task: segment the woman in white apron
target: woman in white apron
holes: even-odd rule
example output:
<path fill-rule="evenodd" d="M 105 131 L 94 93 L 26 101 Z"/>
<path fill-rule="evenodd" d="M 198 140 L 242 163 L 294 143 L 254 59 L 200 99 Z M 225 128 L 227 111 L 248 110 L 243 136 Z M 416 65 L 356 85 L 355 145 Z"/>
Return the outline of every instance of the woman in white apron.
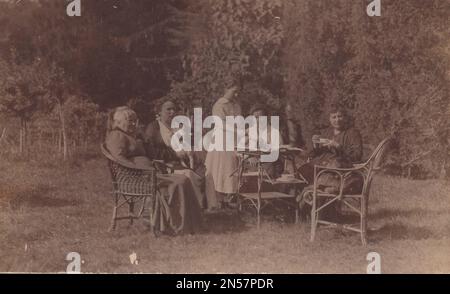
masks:
<path fill-rule="evenodd" d="M 222 208 L 222 203 L 226 195 L 237 193 L 238 179 L 238 174 L 234 172 L 237 170 L 239 161 L 238 160 L 237 151 L 220 151 L 213 150 L 208 152 L 205 163 L 206 169 L 206 183 L 207 205 L 209 210 L 219 209 Z M 234 85 L 226 89 L 224 96 L 216 101 L 213 107 L 212 115 L 221 118 L 223 127 L 225 128 L 225 121 L 227 116 L 238 116 L 242 115 L 241 111 L 241 107 L 236 100 L 239 88 L 240 87 Z M 226 136 L 224 131 L 223 146 L 225 150 L 226 142 Z"/>

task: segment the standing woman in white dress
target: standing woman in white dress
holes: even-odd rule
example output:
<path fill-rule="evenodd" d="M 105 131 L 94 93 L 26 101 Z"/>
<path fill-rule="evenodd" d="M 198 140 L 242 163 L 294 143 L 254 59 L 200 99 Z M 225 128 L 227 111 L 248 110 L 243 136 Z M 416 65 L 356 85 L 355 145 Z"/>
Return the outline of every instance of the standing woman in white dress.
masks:
<path fill-rule="evenodd" d="M 216 151 L 214 150 L 207 153 L 205 165 L 206 167 L 206 183 L 207 205 L 209 210 L 219 209 L 222 207 L 222 203 L 226 195 L 237 193 L 238 181 L 238 173 L 234 173 L 238 167 L 239 162 L 237 153 L 236 151 Z M 226 126 L 225 121 L 227 116 L 238 116 L 242 115 L 241 107 L 236 100 L 240 89 L 238 83 L 232 83 L 225 91 L 224 96 L 217 100 L 212 109 L 212 115 L 219 117 L 222 121 L 224 127 Z M 226 136 L 224 132 L 224 150 L 226 145 Z"/>

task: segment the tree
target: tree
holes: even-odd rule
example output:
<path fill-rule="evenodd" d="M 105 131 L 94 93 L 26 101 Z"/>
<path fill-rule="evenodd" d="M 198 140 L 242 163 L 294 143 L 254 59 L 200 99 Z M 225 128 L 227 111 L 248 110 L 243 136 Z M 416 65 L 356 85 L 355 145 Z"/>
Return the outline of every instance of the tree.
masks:
<path fill-rule="evenodd" d="M 83 17 L 67 17 L 65 10 L 67 4 L 63 1 L 39 0 L 24 0 L 17 3 L 1 2 L 0 23 L 5 25 L 0 34 L 0 58 L 9 65 L 12 59 L 19 65 L 31 64 L 37 60 L 45 71 L 48 79 L 45 88 L 47 94 L 41 103 L 48 109 L 59 108 L 60 127 L 62 131 L 63 157 L 67 158 L 69 136 L 65 114 L 66 101 L 72 96 L 87 97 L 103 109 L 124 104 L 132 98 L 149 99 L 162 96 L 169 86 L 168 77 L 178 72 L 181 64 L 178 54 L 183 38 L 172 38 L 179 33 L 178 28 L 184 20 L 180 15 L 184 1 L 164 0 L 146 1 L 142 0 L 90 1 L 83 2 Z M 33 75 L 34 69 L 30 69 L 29 74 Z M 16 56 L 10 56 L 13 49 Z"/>
<path fill-rule="evenodd" d="M 67 154 L 72 154 L 78 150 L 86 151 L 91 142 L 97 146 L 97 142 L 103 139 L 106 129 L 105 122 L 106 120 L 105 113 L 99 111 L 99 106 L 95 104 L 85 97 L 75 96 L 68 96 L 61 108 L 58 104 L 54 104 L 52 108 L 45 112 L 40 113 L 34 117 L 33 125 L 36 129 L 35 133 L 37 133 L 40 152 L 45 153 L 45 150 L 54 154 L 63 154 L 64 149 L 63 138 L 61 127 L 61 116 L 63 116 L 65 121 L 67 145 L 66 143 Z M 64 113 L 62 115 L 60 110 L 63 109 Z M 49 142 L 52 144 L 44 144 Z"/>
<path fill-rule="evenodd" d="M 0 81 L 2 81 L 0 87 L 0 112 L 4 113 L 13 117 L 18 118 L 20 122 L 19 147 L 20 154 L 26 150 L 27 144 L 28 124 L 33 115 L 37 112 L 42 104 L 42 100 L 47 93 L 45 87 L 47 83 L 47 73 L 42 69 L 40 60 L 36 60 L 30 64 L 18 64 L 13 61 L 7 62 L 0 59 Z"/>
<path fill-rule="evenodd" d="M 175 79 L 172 84 L 172 89 L 169 95 L 177 99 L 180 103 L 189 104 L 194 98 L 202 101 L 206 111 L 210 109 L 215 100 L 222 94 L 224 85 L 233 77 L 240 76 L 250 82 L 259 84 L 261 88 L 268 90 L 275 96 L 281 95 L 280 46 L 283 36 L 280 18 L 282 1 L 260 0 L 256 1 L 234 0 L 221 1 L 203 0 L 191 4 L 187 9 L 192 15 L 184 33 L 190 37 L 189 47 L 184 62 L 184 75 L 181 80 Z"/>
<path fill-rule="evenodd" d="M 399 161 L 415 163 L 417 159 L 423 159 L 422 154 L 428 154 L 429 170 L 442 170 L 435 165 L 445 162 L 444 158 L 448 158 L 448 117 L 441 109 L 448 109 L 449 101 L 448 92 L 449 28 L 446 24 L 448 16 L 442 11 L 448 11 L 449 4 L 444 1 L 424 1 L 415 0 L 383 1 L 382 17 L 368 17 L 365 12 L 365 4 L 341 0 L 336 0 L 331 7 L 326 1 L 288 1 L 285 5 L 285 29 L 290 38 L 286 38 L 284 49 L 287 94 L 291 100 L 296 102 L 297 112 L 301 114 L 302 124 L 308 138 L 326 124 L 326 107 L 334 100 L 352 109 L 356 124 L 363 133 L 366 142 L 374 144 L 387 135 L 392 133 L 396 134 L 400 144 Z"/>

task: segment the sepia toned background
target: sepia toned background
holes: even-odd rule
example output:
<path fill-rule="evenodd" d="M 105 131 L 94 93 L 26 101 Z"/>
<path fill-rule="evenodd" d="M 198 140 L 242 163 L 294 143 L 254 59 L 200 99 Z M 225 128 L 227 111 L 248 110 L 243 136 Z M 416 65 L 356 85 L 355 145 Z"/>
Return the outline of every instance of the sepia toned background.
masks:
<path fill-rule="evenodd" d="M 365 273 L 367 252 L 380 252 L 383 273 L 450 273 L 450 96 L 450 2 L 446 0 L 383 0 L 381 17 L 370 17 L 365 13 L 369 1 L 357 0 L 226 0 L 222 1 L 204 0 L 116 0 L 82 1 L 82 16 L 69 18 L 66 13 L 67 2 L 54 0 L 0 1 L 0 272 L 64 272 L 68 262 L 64 259 L 69 252 L 79 252 L 84 262 L 82 272 L 196 272 Z M 394 135 L 397 143 L 383 175 L 376 178 L 371 194 L 369 247 L 361 247 L 357 237 L 333 232 L 322 232 L 315 243 L 309 243 L 309 226 L 293 224 L 291 212 L 268 217 L 259 231 L 252 223 L 241 223 L 230 215 L 207 216 L 208 232 L 194 236 L 153 238 L 143 225 L 120 229 L 113 233 L 107 231 L 112 204 L 109 193 L 111 186 L 106 163 L 100 154 L 99 145 L 104 140 L 107 113 L 111 108 L 127 104 L 137 111 L 141 122 L 146 123 L 154 119 L 153 105 L 158 98 L 171 97 L 186 114 L 199 105 L 208 114 L 230 79 L 238 75 L 245 81 L 241 97 L 244 113 L 257 102 L 268 103 L 273 115 L 282 115 L 287 104 L 301 129 L 304 141 L 309 142 L 312 135 L 327 125 L 327 106 L 337 101 L 348 107 L 369 149 L 388 135 Z M 131 264 L 128 256 L 137 252 L 139 265 Z"/>

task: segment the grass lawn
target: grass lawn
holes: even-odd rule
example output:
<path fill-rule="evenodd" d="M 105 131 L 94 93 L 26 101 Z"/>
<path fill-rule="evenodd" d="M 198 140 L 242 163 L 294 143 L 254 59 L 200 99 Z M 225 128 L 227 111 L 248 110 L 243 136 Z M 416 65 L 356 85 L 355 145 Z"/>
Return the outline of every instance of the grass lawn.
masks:
<path fill-rule="evenodd" d="M 368 262 L 365 258 L 369 252 L 376 251 L 381 255 L 382 273 L 450 273 L 450 184 L 434 180 L 418 181 L 379 176 L 374 181 L 371 196 L 369 226 L 371 230 L 368 247 L 361 246 L 359 234 L 319 229 L 315 243 L 309 243 L 309 228 L 308 224 L 294 225 L 289 217 L 285 222 L 273 218 L 265 219 L 260 230 L 256 229 L 250 218 L 245 222 L 240 222 L 231 214 L 205 215 L 208 231 L 198 235 L 172 237 L 168 236 L 152 237 L 144 222 L 137 222 L 131 229 L 124 223 L 120 224 L 115 232 L 107 232 L 112 211 L 109 176 L 105 161 L 99 158 L 92 158 L 69 166 L 34 162 L 14 162 L 0 161 L 0 272 L 65 272 L 68 263 L 65 259 L 68 252 L 79 252 L 84 262 L 81 267 L 82 272 L 147 273 L 365 273 Z M 139 262 L 138 266 L 131 264 L 129 255 L 136 252 Z"/>

